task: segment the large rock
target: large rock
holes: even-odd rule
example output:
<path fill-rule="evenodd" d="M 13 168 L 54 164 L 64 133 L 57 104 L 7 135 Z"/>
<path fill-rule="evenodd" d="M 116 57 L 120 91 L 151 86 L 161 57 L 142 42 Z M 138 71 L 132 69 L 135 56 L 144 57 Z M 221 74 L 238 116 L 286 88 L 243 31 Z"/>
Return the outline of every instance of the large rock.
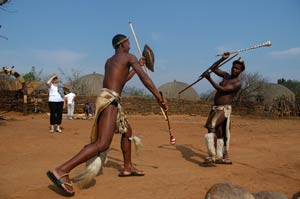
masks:
<path fill-rule="evenodd" d="M 261 192 L 253 193 L 253 195 L 255 198 L 256 199 L 288 199 L 288 197 L 282 194 L 274 192 L 269 192 L 263 191 Z"/>
<path fill-rule="evenodd" d="M 220 184 L 216 184 L 211 187 L 206 194 L 205 199 L 255 199 L 255 197 L 249 192 L 245 189 L 237 185 L 234 185 L 230 183 L 218 183 Z"/>

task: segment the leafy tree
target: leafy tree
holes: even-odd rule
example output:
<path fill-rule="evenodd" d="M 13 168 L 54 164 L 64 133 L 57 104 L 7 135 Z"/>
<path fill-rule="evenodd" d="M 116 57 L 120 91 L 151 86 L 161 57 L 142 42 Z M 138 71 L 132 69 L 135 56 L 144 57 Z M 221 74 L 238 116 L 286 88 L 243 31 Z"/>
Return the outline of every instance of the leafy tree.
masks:
<path fill-rule="evenodd" d="M 42 69 L 38 72 L 36 72 L 35 66 L 32 66 L 31 71 L 23 75 L 24 80 L 27 81 L 32 82 L 37 81 L 41 81 L 41 75 L 43 70 Z"/>
<path fill-rule="evenodd" d="M 300 96 L 300 81 L 292 80 L 286 80 L 283 78 L 280 79 L 279 80 L 278 78 L 277 83 L 282 85 L 290 89 L 295 95 Z"/>

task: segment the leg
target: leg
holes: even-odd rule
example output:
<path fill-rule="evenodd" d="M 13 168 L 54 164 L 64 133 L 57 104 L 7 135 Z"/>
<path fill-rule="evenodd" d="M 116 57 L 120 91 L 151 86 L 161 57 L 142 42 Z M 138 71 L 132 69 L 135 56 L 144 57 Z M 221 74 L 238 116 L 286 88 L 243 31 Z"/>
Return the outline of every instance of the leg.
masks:
<path fill-rule="evenodd" d="M 55 117 L 55 102 L 48 102 L 50 111 L 50 133 L 54 133 Z"/>
<path fill-rule="evenodd" d="M 56 109 L 57 113 L 57 122 L 56 120 L 57 123 L 55 124 L 60 125 L 61 125 L 62 121 L 63 108 L 64 102 L 58 102 L 57 105 Z"/>
<path fill-rule="evenodd" d="M 72 107 L 71 106 L 73 105 L 68 103 L 67 108 L 68 115 L 67 113 L 68 120 L 69 119 L 71 119 L 71 111 Z"/>
<path fill-rule="evenodd" d="M 55 102 L 49 102 L 48 105 L 49 103 L 50 115 L 50 125 L 55 125 Z"/>
<path fill-rule="evenodd" d="M 212 110 L 205 126 L 208 130 L 208 132 L 205 136 L 205 140 L 209 156 L 205 159 L 205 164 L 211 164 L 215 163 L 216 159 L 222 158 L 223 145 L 222 144 L 220 137 L 222 137 L 222 131 L 220 131 L 220 125 L 224 119 L 224 112 L 222 111 Z M 222 146 L 221 148 L 219 147 Z"/>
<path fill-rule="evenodd" d="M 60 126 L 62 122 L 62 118 L 63 110 L 64 102 L 56 102 L 56 121 L 57 127 L 56 131 L 60 133 L 63 131 L 61 129 Z"/>
<path fill-rule="evenodd" d="M 131 145 L 132 141 L 130 139 L 132 135 L 132 129 L 130 125 L 126 119 L 127 127 L 127 132 L 123 134 L 122 133 L 121 142 L 121 147 L 123 155 L 124 163 L 124 171 L 120 173 L 119 177 L 120 176 L 131 175 L 131 174 L 144 175 L 144 173 L 135 169 L 132 164 L 131 157 Z"/>
<path fill-rule="evenodd" d="M 75 104 L 74 101 L 71 105 L 71 109 L 70 113 L 71 115 L 71 119 L 74 119 L 74 114 Z"/>
<path fill-rule="evenodd" d="M 98 123 L 98 133 L 99 133 L 97 142 L 86 145 L 81 151 L 72 158 L 55 169 L 53 170 L 53 174 L 54 174 L 56 178 L 70 172 L 71 170 L 82 163 L 83 163 L 95 156 L 99 153 L 103 152 L 108 149 L 111 143 L 114 133 L 116 127 L 117 107 L 111 105 L 106 109 L 104 110 L 99 118 Z M 66 186 L 64 187 L 68 192 L 73 192 L 73 188 L 70 186 Z M 61 179 L 65 182 L 70 182 L 69 176 L 65 176 Z"/>
<path fill-rule="evenodd" d="M 231 160 L 229 158 L 228 152 L 226 149 L 226 142 L 227 140 L 225 132 L 226 130 L 226 124 L 227 120 L 223 115 L 218 122 L 220 123 L 217 128 L 216 130 L 217 134 L 217 155 L 218 161 L 217 159 L 216 163 L 221 164 L 232 164 Z"/>

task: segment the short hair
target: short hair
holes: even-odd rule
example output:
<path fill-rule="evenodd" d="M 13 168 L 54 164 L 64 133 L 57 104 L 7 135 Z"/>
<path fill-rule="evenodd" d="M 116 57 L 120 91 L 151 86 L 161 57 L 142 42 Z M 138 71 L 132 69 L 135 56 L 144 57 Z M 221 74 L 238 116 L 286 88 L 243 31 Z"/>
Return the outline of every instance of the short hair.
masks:
<path fill-rule="evenodd" d="M 240 59 L 242 58 L 240 57 L 232 63 L 234 64 L 232 65 L 237 64 L 238 64 L 242 66 L 242 71 L 246 70 L 245 69 L 245 65 L 244 60 Z"/>
<path fill-rule="evenodd" d="M 122 34 L 118 34 L 114 36 L 112 40 L 112 45 L 115 50 L 121 43 L 122 43 L 127 40 L 128 40 L 128 37 Z"/>

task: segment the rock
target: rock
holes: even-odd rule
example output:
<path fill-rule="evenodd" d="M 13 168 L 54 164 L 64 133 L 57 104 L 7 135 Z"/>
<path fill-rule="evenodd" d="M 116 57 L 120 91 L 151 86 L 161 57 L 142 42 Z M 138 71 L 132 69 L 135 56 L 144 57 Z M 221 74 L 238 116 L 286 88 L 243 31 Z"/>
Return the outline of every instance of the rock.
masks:
<path fill-rule="evenodd" d="M 205 199 L 247 199 L 255 199 L 255 197 L 249 192 L 245 189 L 237 185 L 234 185 L 230 183 L 218 183 L 220 184 L 216 184 L 211 187 L 206 194 Z"/>
<path fill-rule="evenodd" d="M 253 193 L 253 195 L 255 198 L 256 199 L 288 199 L 288 197 L 284 195 L 279 193 L 273 192 L 262 191 L 262 192 Z"/>

